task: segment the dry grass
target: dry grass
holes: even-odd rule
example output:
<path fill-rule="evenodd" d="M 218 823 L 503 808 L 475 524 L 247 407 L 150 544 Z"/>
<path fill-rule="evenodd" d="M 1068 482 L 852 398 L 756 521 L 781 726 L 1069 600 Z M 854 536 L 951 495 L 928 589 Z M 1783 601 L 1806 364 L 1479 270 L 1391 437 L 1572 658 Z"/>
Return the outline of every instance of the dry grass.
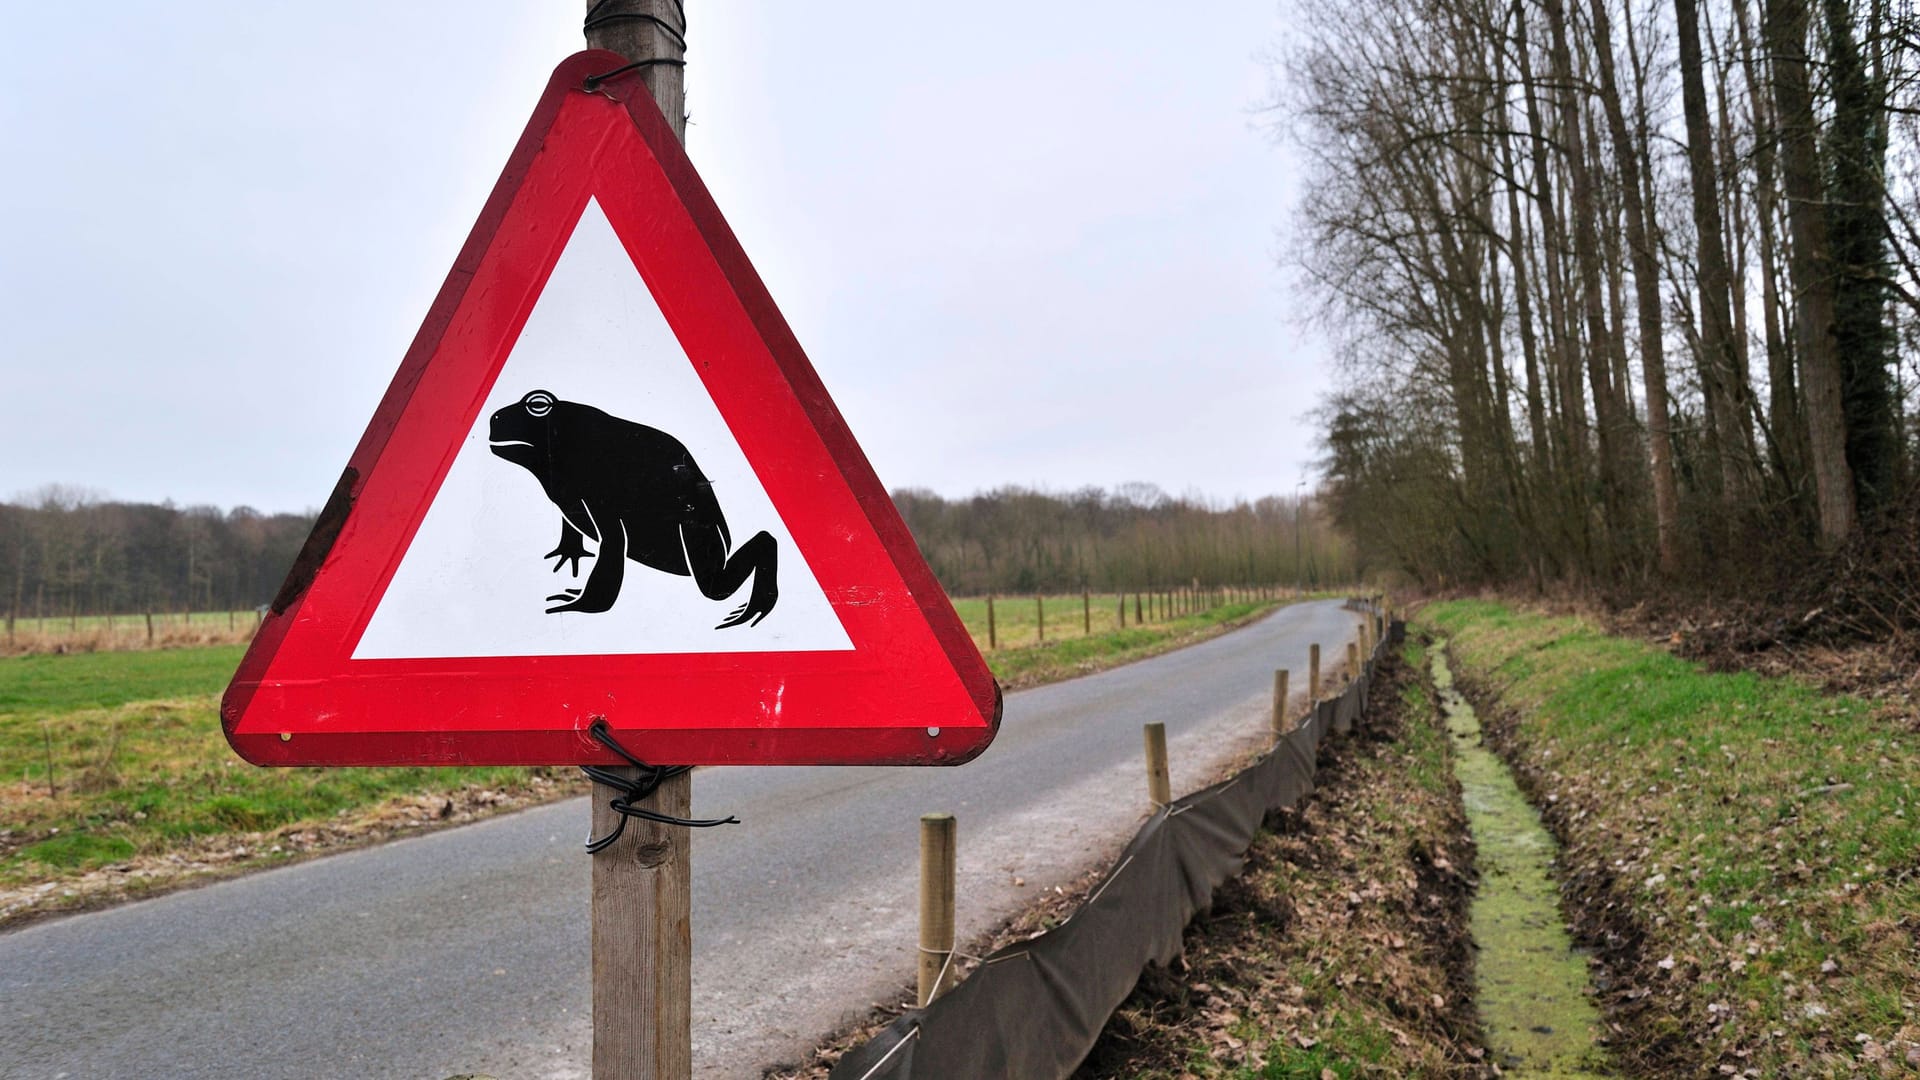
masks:
<path fill-rule="evenodd" d="M 101 616 L 26 618 L 16 619 L 10 631 L 0 638 L 0 656 L 58 655 L 115 651 L 187 648 L 242 644 L 250 641 L 261 620 L 257 611 L 166 613 Z"/>

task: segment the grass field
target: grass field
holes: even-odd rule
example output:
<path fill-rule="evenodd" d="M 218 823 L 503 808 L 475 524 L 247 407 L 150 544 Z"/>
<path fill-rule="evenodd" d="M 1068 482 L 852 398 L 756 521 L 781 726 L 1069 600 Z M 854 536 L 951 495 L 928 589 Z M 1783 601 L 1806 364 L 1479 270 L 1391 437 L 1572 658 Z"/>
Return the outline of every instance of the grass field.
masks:
<path fill-rule="evenodd" d="M 1920 1011 L 1912 992 L 1920 980 L 1920 751 L 1911 716 L 1883 715 L 1861 699 L 1823 694 L 1794 680 L 1708 673 L 1649 644 L 1607 635 L 1583 620 L 1524 614 L 1494 603 L 1471 601 L 1430 606 L 1421 619 L 1449 636 L 1458 670 L 1510 712 L 1512 760 L 1566 846 L 1563 857 L 1577 908 L 1596 914 L 1602 939 L 1631 943 L 1612 956 L 1615 1016 L 1634 1024 L 1618 1043 L 1624 1053 L 1678 1056 L 1643 1061 L 1653 1072 L 1766 1076 L 1904 1074 L 1920 1063 Z"/>
<path fill-rule="evenodd" d="M 99 892 L 131 893 L 178 877 L 169 869 L 231 865 L 239 857 L 254 861 L 293 856 L 318 838 L 271 837 L 303 823 L 343 829 L 339 815 L 370 811 L 396 796 L 420 800 L 457 792 L 532 792 L 545 774 L 528 769 L 258 769 L 241 762 L 226 745 L 216 714 L 218 696 L 240 658 L 241 646 L 29 656 L 0 660 L 0 885 L 0 924 L 23 912 L 83 903 Z M 48 882 L 71 884 L 70 895 L 39 888 Z"/>
<path fill-rule="evenodd" d="M 259 769 L 243 763 L 226 745 L 217 716 L 218 699 L 245 649 L 240 644 L 186 648 L 41 654 L 0 658 L 0 924 L 33 912 L 77 906 L 154 887 L 190 874 L 288 858 L 338 842 L 525 804 L 584 788 L 570 769 L 482 768 Z M 1089 636 L 1080 596 L 1057 599 L 1063 618 L 1057 625 L 1049 598 L 1047 642 L 1038 643 L 1035 604 L 996 604 L 996 624 L 1004 606 L 1024 611 L 1024 622 L 1009 609 L 1005 622 L 1008 646 L 987 652 L 990 665 L 1007 688 L 1050 681 L 1141 658 L 1223 631 L 1274 605 L 1252 599 L 1136 626 L 1130 606 L 1127 630 L 1118 629 L 1117 596 L 1109 596 Z M 960 611 L 985 647 L 985 600 L 960 602 Z"/>

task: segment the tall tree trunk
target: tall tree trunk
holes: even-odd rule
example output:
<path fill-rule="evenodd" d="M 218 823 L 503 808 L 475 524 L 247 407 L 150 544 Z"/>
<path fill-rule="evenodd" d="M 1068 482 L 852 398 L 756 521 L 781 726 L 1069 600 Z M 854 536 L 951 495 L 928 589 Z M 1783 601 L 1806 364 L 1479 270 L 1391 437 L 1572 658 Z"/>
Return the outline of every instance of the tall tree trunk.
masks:
<path fill-rule="evenodd" d="M 1853 473 L 1859 515 L 1870 520 L 1892 497 L 1898 447 L 1890 372 L 1893 350 L 1887 315 L 1889 269 L 1884 180 L 1884 89 L 1868 74 L 1857 43 L 1849 0 L 1823 0 L 1834 111 L 1828 138 L 1830 180 L 1827 219 L 1835 270 L 1835 332 L 1841 367 L 1847 462 Z"/>
<path fill-rule="evenodd" d="M 1816 131 L 1807 73 L 1806 42 L 1809 18 L 1806 0 L 1764 0 L 1762 40 L 1772 61 L 1774 93 L 1780 130 L 1780 166 L 1791 238 L 1790 267 L 1796 298 L 1795 337 L 1822 542 L 1830 546 L 1842 542 L 1856 526 L 1856 506 L 1852 472 L 1847 461 L 1840 361 L 1835 333 L 1834 284 L 1826 225 L 1822 211 Z"/>
<path fill-rule="evenodd" d="M 1674 471 L 1669 398 L 1663 341 L 1664 321 L 1659 282 L 1658 254 L 1648 228 L 1652 209 L 1644 204 L 1638 148 L 1628 131 L 1613 62 L 1611 32 L 1605 0 L 1592 0 L 1591 5 L 1601 97 L 1616 155 L 1625 214 L 1625 228 L 1635 288 L 1640 353 L 1647 401 L 1650 469 L 1655 509 L 1658 561 L 1661 572 L 1670 576 L 1678 572 L 1678 495 Z"/>
<path fill-rule="evenodd" d="M 1568 40 L 1565 12 L 1561 0 L 1542 0 L 1549 22 L 1552 64 L 1560 89 L 1560 134 L 1570 176 L 1571 215 L 1574 228 L 1574 254 L 1585 318 L 1587 343 L 1585 369 L 1593 400 L 1604 527 L 1598 537 L 1602 567 L 1611 573 L 1611 534 L 1620 528 L 1623 497 L 1616 454 L 1622 436 L 1609 381 L 1612 332 L 1606 320 L 1604 287 L 1596 226 L 1599 210 L 1585 148 L 1585 125 Z"/>
<path fill-rule="evenodd" d="M 1591 567 L 1591 548 L 1582 492 L 1587 474 L 1586 458 L 1585 413 L 1578 375 L 1578 335 L 1571 330 L 1563 271 L 1564 246 L 1560 212 L 1553 182 L 1553 167 L 1548 155 L 1549 139 L 1532 70 L 1531 51 L 1526 25 L 1524 0 L 1515 0 L 1511 8 L 1515 24 L 1515 56 L 1519 65 L 1528 124 L 1543 260 L 1541 275 L 1546 281 L 1550 357 L 1545 369 L 1547 400 L 1558 422 L 1554 425 L 1557 473 L 1555 516 L 1580 566 Z M 1566 375 L 1570 369 L 1576 373 L 1570 380 Z"/>
<path fill-rule="evenodd" d="M 1732 6 L 1754 130 L 1755 197 L 1761 271 L 1763 324 L 1768 361 L 1769 417 L 1776 468 L 1793 493 L 1795 504 L 1804 513 L 1812 509 L 1806 470 L 1805 432 L 1791 350 L 1783 332 L 1777 219 L 1779 214 L 1775 127 L 1769 105 L 1762 92 L 1763 80 L 1755 60 L 1755 49 L 1749 27 L 1746 0 L 1733 0 Z"/>
<path fill-rule="evenodd" d="M 1745 424 L 1735 377 L 1737 358 L 1733 347 L 1730 305 L 1730 274 L 1726 256 L 1703 71 L 1697 0 L 1675 0 L 1676 23 L 1699 277 L 1700 367 L 1711 419 L 1720 436 L 1722 497 L 1728 510 L 1743 513 L 1752 507 L 1749 467 L 1752 461 L 1751 442 L 1740 434 L 1751 429 Z"/>

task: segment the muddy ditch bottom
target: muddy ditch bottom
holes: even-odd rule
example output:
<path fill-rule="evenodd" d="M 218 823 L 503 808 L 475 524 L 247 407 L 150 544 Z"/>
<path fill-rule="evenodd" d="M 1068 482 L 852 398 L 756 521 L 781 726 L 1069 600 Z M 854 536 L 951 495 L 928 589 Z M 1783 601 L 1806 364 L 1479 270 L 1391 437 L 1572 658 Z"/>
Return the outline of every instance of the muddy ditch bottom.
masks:
<path fill-rule="evenodd" d="M 1590 995 L 1585 955 L 1575 949 L 1558 909 L 1558 890 L 1549 870 L 1557 848 L 1533 807 L 1526 801 L 1507 765 L 1484 745 L 1480 723 L 1470 704 L 1456 691 L 1442 641 L 1431 653 L 1431 673 L 1454 751 L 1454 763 L 1478 857 L 1479 882 L 1469 910 L 1475 948 L 1477 1006 L 1494 1059 L 1510 1076 L 1575 1078 L 1611 1076 L 1596 1038 L 1604 1028 Z"/>

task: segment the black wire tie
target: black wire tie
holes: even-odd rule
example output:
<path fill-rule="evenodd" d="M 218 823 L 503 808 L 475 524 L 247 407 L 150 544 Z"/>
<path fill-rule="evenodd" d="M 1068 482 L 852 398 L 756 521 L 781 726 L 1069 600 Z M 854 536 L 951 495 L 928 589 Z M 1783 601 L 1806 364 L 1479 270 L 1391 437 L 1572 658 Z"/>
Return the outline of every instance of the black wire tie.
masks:
<path fill-rule="evenodd" d="M 629 819 L 636 817 L 662 824 L 693 828 L 704 828 L 727 824 L 739 824 L 738 818 L 731 816 L 721 819 L 686 819 L 660 813 L 634 805 L 652 795 L 667 780 L 691 770 L 691 766 L 658 766 L 645 763 L 622 746 L 614 739 L 604 718 L 596 717 L 588 727 L 588 734 L 624 759 L 640 773 L 630 778 L 609 768 L 598 766 L 583 766 L 582 771 L 590 780 L 619 790 L 621 794 L 610 800 L 608 805 L 619 817 L 613 832 L 603 837 L 595 838 L 590 835 L 585 846 L 588 854 L 597 854 L 619 840 Z"/>

